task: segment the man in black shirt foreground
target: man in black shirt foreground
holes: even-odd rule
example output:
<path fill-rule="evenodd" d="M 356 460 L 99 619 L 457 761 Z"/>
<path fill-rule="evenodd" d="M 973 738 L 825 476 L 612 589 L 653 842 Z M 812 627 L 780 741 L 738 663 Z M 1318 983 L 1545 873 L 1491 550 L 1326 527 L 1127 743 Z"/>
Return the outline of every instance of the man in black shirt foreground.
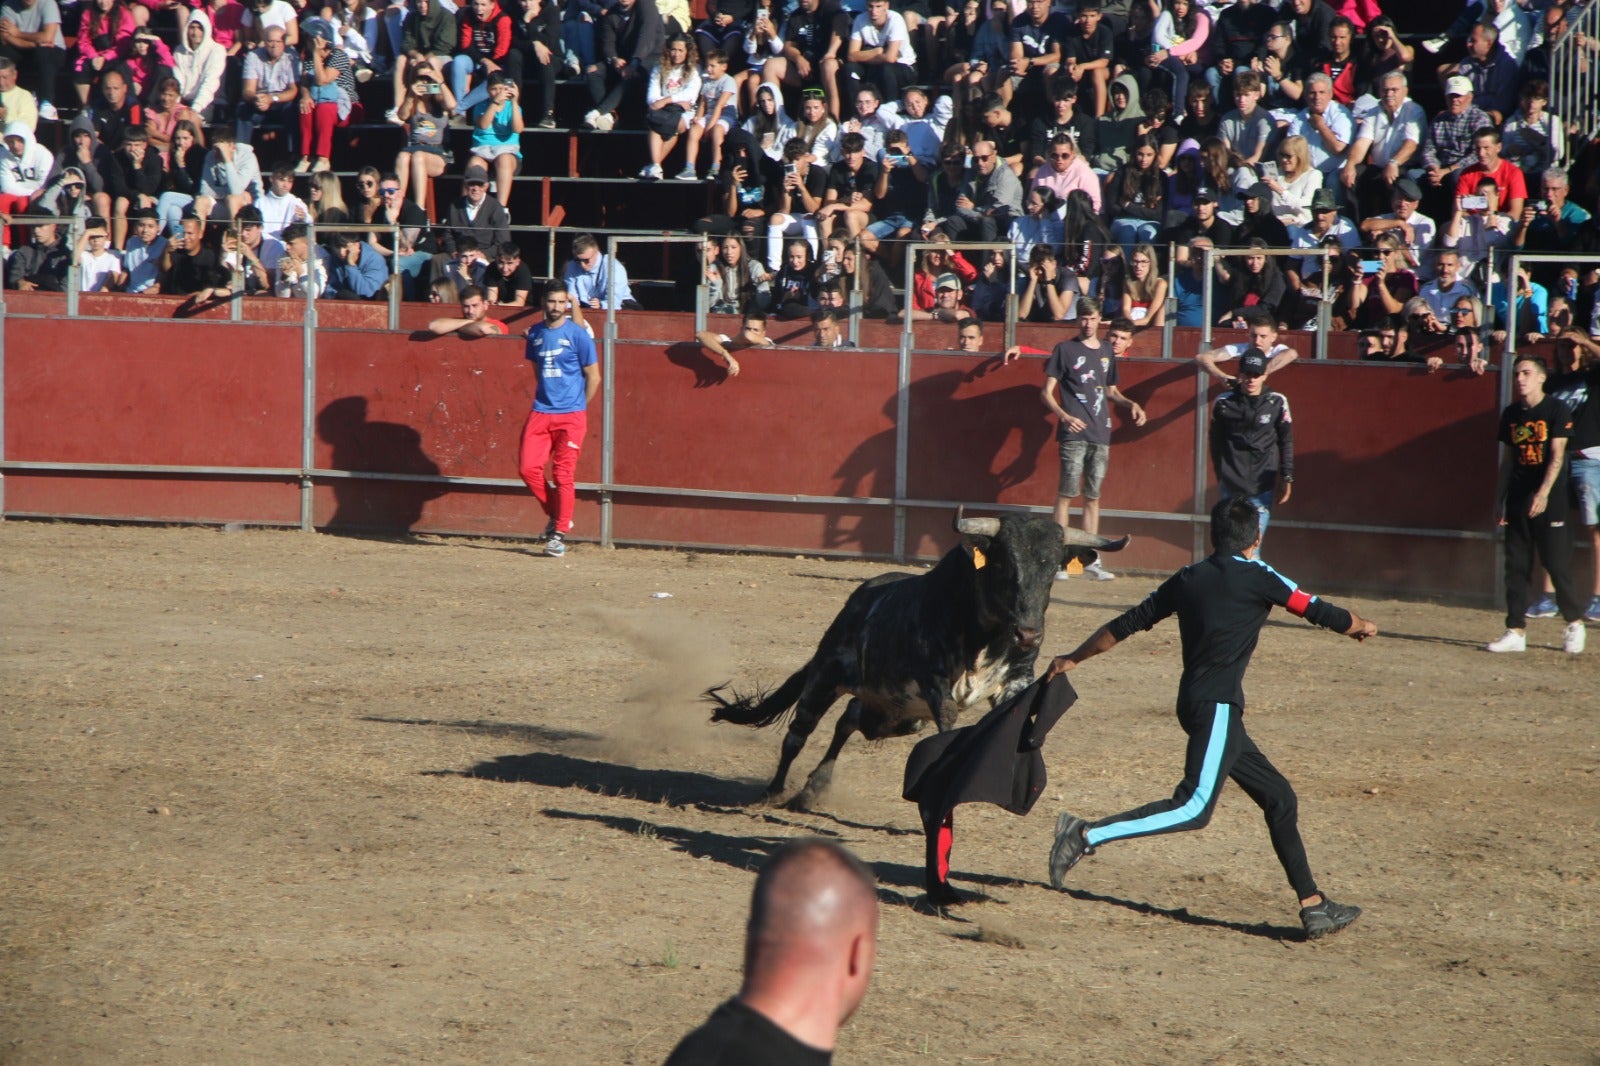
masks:
<path fill-rule="evenodd" d="M 1259 515 L 1249 498 L 1237 497 L 1220 502 L 1211 512 L 1213 555 L 1176 573 L 1137 606 L 1100 628 L 1077 649 L 1052 661 L 1047 677 L 1064 672 L 1173 614 L 1178 614 L 1184 661 L 1177 706 L 1178 721 L 1188 736 L 1184 776 L 1171 797 L 1091 823 L 1065 812 L 1059 817 L 1050 860 L 1051 884 L 1062 889 L 1065 875 L 1084 855 L 1109 842 L 1204 827 L 1210 819 L 1224 780 L 1230 777 L 1263 809 L 1275 851 L 1301 903 L 1300 915 L 1308 940 L 1336 932 L 1357 919 L 1361 909 L 1336 903 L 1318 891 L 1297 827 L 1297 801 L 1290 783 L 1259 750 L 1244 729 L 1242 679 L 1272 606 L 1281 606 L 1317 625 L 1362 641 L 1377 634 L 1377 626 L 1352 612 L 1311 596 L 1257 558 L 1260 540 Z"/>
<path fill-rule="evenodd" d="M 744 980 L 740 993 L 717 1008 L 707 1022 L 684 1038 L 668 1059 L 665 1066 L 825 1066 L 830 1062 L 838 1031 L 864 999 L 875 961 L 878 913 L 875 878 L 847 848 L 814 838 L 790 844 L 776 853 L 756 879 L 747 931 Z"/>

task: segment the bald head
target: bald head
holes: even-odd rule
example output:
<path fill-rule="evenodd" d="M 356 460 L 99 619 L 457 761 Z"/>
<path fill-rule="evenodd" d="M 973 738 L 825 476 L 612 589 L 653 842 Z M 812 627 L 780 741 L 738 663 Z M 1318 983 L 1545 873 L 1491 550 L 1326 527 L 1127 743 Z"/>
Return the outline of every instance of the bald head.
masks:
<path fill-rule="evenodd" d="M 819 1048 L 833 1048 L 838 1028 L 856 1011 L 866 992 L 875 958 L 878 905 L 875 879 L 867 868 L 846 849 L 825 840 L 804 840 L 784 847 L 768 863 L 756 880 L 747 932 L 744 986 L 739 998 L 802 1041 Z"/>

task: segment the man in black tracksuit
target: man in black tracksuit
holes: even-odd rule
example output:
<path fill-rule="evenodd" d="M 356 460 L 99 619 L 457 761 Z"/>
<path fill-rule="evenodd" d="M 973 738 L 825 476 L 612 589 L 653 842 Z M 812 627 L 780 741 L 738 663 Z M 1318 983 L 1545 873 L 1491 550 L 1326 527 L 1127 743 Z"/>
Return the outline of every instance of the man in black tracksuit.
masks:
<path fill-rule="evenodd" d="M 1066 873 L 1085 854 L 1110 841 L 1202 828 L 1209 822 L 1224 780 L 1231 777 L 1263 810 L 1276 853 L 1301 903 L 1300 915 L 1308 940 L 1338 931 L 1359 916 L 1360 908 L 1335 903 L 1317 889 L 1298 830 L 1296 796 L 1288 781 L 1259 750 L 1244 729 L 1242 679 L 1272 606 L 1281 606 L 1313 623 L 1361 641 L 1377 633 L 1376 625 L 1352 612 L 1309 595 L 1259 559 L 1259 519 L 1250 500 L 1238 497 L 1221 501 L 1211 512 L 1214 555 L 1177 572 L 1137 606 L 1100 628 L 1076 650 L 1052 661 L 1047 677 L 1066 671 L 1176 613 L 1184 652 L 1177 708 L 1178 721 L 1188 736 L 1184 776 L 1171 797 L 1090 823 L 1067 812 L 1060 815 L 1050 861 L 1051 883 L 1061 889 Z"/>
<path fill-rule="evenodd" d="M 1287 397 L 1264 386 L 1268 358 L 1260 348 L 1252 347 L 1241 354 L 1235 387 L 1219 396 L 1213 406 L 1209 434 L 1209 450 L 1223 500 L 1246 496 L 1260 511 L 1260 532 L 1264 538 L 1274 500 L 1281 505 L 1289 500 L 1294 479 L 1292 418 Z"/>

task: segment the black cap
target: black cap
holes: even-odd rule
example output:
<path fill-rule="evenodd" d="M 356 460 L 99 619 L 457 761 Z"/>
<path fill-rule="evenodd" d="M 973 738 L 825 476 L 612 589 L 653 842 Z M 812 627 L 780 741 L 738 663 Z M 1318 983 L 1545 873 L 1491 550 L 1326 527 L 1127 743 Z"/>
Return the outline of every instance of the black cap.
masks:
<path fill-rule="evenodd" d="M 1244 351 L 1239 360 L 1238 377 L 1262 377 L 1266 375 L 1267 358 L 1260 348 L 1252 346 Z"/>
<path fill-rule="evenodd" d="M 1244 192 L 1243 197 L 1248 198 L 1271 199 L 1274 191 L 1264 182 L 1258 181 L 1253 184 Z"/>
<path fill-rule="evenodd" d="M 1395 182 L 1393 188 L 1403 199 L 1414 201 L 1420 201 L 1422 197 L 1421 191 L 1416 182 L 1408 178 L 1403 178 Z"/>
<path fill-rule="evenodd" d="M 1197 202 L 1202 201 L 1215 203 L 1219 201 L 1219 197 L 1215 188 L 1208 185 L 1201 185 L 1196 192 L 1194 198 Z"/>

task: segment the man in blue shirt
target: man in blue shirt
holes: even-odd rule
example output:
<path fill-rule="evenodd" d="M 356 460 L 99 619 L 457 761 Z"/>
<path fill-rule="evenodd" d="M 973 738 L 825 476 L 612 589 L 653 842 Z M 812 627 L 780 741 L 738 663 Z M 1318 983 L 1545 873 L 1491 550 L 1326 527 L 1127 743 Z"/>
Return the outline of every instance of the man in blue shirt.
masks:
<path fill-rule="evenodd" d="M 570 319 L 571 296 L 565 283 L 553 280 L 544 291 L 544 320 L 528 332 L 525 354 L 537 373 L 535 401 L 524 427 L 519 452 L 519 473 L 550 519 L 543 535 L 546 556 L 558 557 L 565 554 L 564 536 L 571 532 L 575 495 L 575 473 L 587 426 L 587 406 L 600 387 L 601 375 L 593 340 L 588 331 Z M 547 487 L 543 468 L 551 463 L 553 498 Z"/>
<path fill-rule="evenodd" d="M 378 295 L 389 277 L 388 267 L 382 256 L 367 242 L 345 233 L 333 233 L 328 240 L 332 268 L 329 275 L 328 290 L 341 299 L 371 299 Z"/>
<path fill-rule="evenodd" d="M 166 238 L 160 235 L 160 225 L 156 210 L 149 208 L 138 208 L 127 213 L 135 234 L 129 238 L 123 254 L 123 265 L 127 276 L 124 291 L 131 293 L 155 294 L 161 292 L 161 259 L 167 243 Z"/>
<path fill-rule="evenodd" d="M 562 275 L 572 302 L 582 308 L 592 310 L 641 309 L 631 291 L 626 270 L 622 263 L 602 253 L 595 238 L 588 234 L 579 234 L 572 242 L 572 257 Z"/>

